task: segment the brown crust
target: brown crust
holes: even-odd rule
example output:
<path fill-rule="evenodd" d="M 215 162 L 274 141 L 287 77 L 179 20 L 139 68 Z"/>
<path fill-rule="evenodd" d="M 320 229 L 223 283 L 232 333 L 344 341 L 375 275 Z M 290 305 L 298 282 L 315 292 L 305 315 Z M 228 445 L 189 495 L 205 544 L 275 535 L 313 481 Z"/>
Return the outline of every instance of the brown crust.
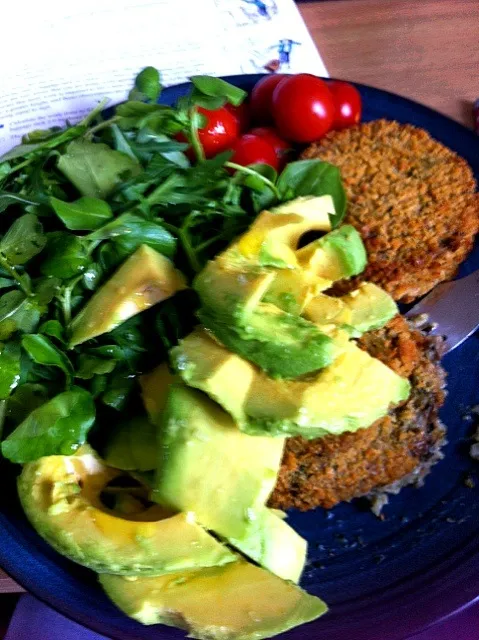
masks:
<path fill-rule="evenodd" d="M 356 227 L 361 234 L 368 252 L 369 265 L 359 278 L 343 283 L 342 291 L 354 289 L 360 281 L 372 281 L 383 287 L 397 300 L 409 302 L 426 293 L 438 283 L 453 277 L 459 265 L 472 249 L 474 238 L 479 229 L 479 194 L 475 193 L 476 184 L 471 170 L 466 161 L 430 137 L 426 131 L 412 126 L 384 120 L 379 120 L 330 134 L 304 151 L 302 158 L 321 158 L 339 167 L 348 195 L 348 210 L 345 221 Z"/>
<path fill-rule="evenodd" d="M 351 433 L 308 441 L 298 437 L 288 439 L 277 484 L 270 501 L 270 506 L 283 509 L 294 507 L 305 511 L 319 506 L 330 508 L 340 501 L 347 501 L 381 489 L 411 474 L 411 480 L 418 476 L 413 473 L 421 464 L 426 468 L 436 460 L 438 450 L 444 439 L 444 429 L 438 419 L 438 411 L 444 400 L 444 373 L 438 364 L 439 356 L 435 341 L 418 331 L 410 329 L 405 319 L 398 315 L 383 329 L 365 334 L 358 344 L 371 354 L 381 360 L 399 374 L 409 378 L 413 388 L 408 401 L 392 410 L 388 416 L 375 422 L 371 427 Z"/>

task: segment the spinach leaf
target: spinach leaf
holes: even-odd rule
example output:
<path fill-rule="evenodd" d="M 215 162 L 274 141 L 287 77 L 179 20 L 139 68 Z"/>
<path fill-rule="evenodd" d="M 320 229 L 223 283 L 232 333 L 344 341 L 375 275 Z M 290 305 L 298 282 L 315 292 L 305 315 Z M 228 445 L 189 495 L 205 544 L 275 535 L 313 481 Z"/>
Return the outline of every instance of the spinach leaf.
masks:
<path fill-rule="evenodd" d="M 84 243 L 81 238 L 67 232 L 57 231 L 48 234 L 48 242 L 45 251 L 45 258 L 41 264 L 40 269 L 44 275 L 53 276 L 63 279 L 68 279 L 82 273 L 87 267 L 90 261 Z"/>
<path fill-rule="evenodd" d="M 87 239 L 94 242 L 111 239 L 119 251 L 121 257 L 125 257 L 130 254 L 143 244 L 147 245 L 168 257 L 173 257 L 176 246 L 176 241 L 172 234 L 168 231 L 159 223 L 147 220 L 139 216 L 130 213 L 126 213 L 119 216 L 96 231 L 88 235 Z"/>
<path fill-rule="evenodd" d="M 158 70 L 150 66 L 145 68 L 136 76 L 134 89 L 129 93 L 129 99 L 134 100 L 141 100 L 155 102 L 157 101 L 160 95 L 162 87 Z"/>
<path fill-rule="evenodd" d="M 346 194 L 341 179 L 339 168 L 324 161 L 314 160 L 301 160 L 289 164 L 280 175 L 277 184 L 277 188 L 280 193 L 282 201 L 287 201 L 300 196 L 314 196 L 331 195 L 335 208 L 335 216 L 330 216 L 333 228 L 337 227 L 344 217 L 346 210 Z"/>
<path fill-rule="evenodd" d="M 82 195 L 102 199 L 109 195 L 121 182 L 122 178 L 127 178 L 139 172 L 140 168 L 139 164 L 130 157 L 118 151 L 112 149 L 104 143 L 94 143 L 86 141 L 74 140 L 68 146 L 64 154 L 60 156 L 57 165 L 60 171 L 66 176 Z"/>
<path fill-rule="evenodd" d="M 73 372 L 73 367 L 69 359 L 64 352 L 54 345 L 47 336 L 39 334 L 29 334 L 22 337 L 22 346 L 26 351 L 35 363 L 47 366 L 59 367 L 65 373 L 67 384 L 71 383 Z"/>
<path fill-rule="evenodd" d="M 71 454 L 86 441 L 87 435 L 95 420 L 95 405 L 91 394 L 85 390 L 78 388 L 61 393 L 32 411 L 23 421 L 3 442 L 1 447 L 4 457 L 15 463 L 25 463 L 49 455 L 67 455 Z"/>
<path fill-rule="evenodd" d="M 203 75 L 191 76 L 191 81 L 196 91 L 193 95 L 192 99 L 194 103 L 199 104 L 198 100 L 200 95 L 219 98 L 223 98 L 223 103 L 227 101 L 235 106 L 239 106 L 247 96 L 247 92 L 219 78 Z M 218 108 L 216 107 L 205 107 L 208 108 Z"/>
<path fill-rule="evenodd" d="M 55 212 L 69 230 L 92 230 L 96 229 L 113 217 L 110 206 L 103 200 L 85 196 L 72 203 L 62 201 L 53 197 L 50 198 L 51 205 Z"/>
<path fill-rule="evenodd" d="M 21 265 L 25 263 L 42 251 L 46 244 L 47 240 L 46 236 L 43 232 L 43 228 L 37 217 L 32 214 L 25 214 L 16 220 L 10 227 L 5 235 L 0 242 L 0 250 L 11 265 Z"/>
<path fill-rule="evenodd" d="M 0 354 L 0 399 L 4 400 L 9 397 L 11 393 L 19 383 L 20 379 L 21 362 L 20 361 L 20 345 L 15 341 L 9 341 L 3 348 Z"/>

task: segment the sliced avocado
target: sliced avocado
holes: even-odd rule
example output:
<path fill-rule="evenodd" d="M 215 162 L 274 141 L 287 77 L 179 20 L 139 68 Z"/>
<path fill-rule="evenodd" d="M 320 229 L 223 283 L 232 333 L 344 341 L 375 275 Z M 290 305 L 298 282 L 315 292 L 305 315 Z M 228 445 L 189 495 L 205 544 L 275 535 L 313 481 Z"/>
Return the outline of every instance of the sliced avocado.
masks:
<path fill-rule="evenodd" d="M 270 375 L 285 378 L 294 378 L 323 368 L 331 363 L 342 351 L 343 343 L 335 340 L 313 323 L 298 316 L 289 314 L 270 304 L 261 303 L 250 317 L 246 326 L 231 325 L 217 321 L 214 315 L 200 310 L 197 316 L 219 341 L 231 350 L 257 365 Z"/>
<path fill-rule="evenodd" d="M 235 559 L 234 555 L 196 523 L 192 514 L 176 513 L 156 505 L 144 509 L 142 513 L 135 513 L 127 518 L 104 506 L 100 499 L 100 495 L 106 485 L 123 473 L 105 466 L 92 450 L 85 447 L 77 456 L 49 456 L 25 465 L 18 481 L 18 491 L 23 508 L 34 529 L 57 551 L 71 560 L 99 572 L 109 572 L 126 575 L 154 575 L 193 567 L 218 565 Z"/>
<path fill-rule="evenodd" d="M 243 324 L 247 322 L 250 315 L 256 308 L 276 277 L 276 273 L 272 271 L 263 271 L 255 270 L 243 271 L 231 269 L 228 265 L 224 266 L 220 260 L 215 260 L 209 262 L 194 280 L 193 287 L 197 292 L 201 300 L 202 306 L 213 311 L 218 318 L 225 321 Z"/>
<path fill-rule="evenodd" d="M 240 255 L 247 260 L 259 265 L 283 268 L 294 268 L 297 264 L 295 253 L 301 236 L 310 231 L 331 231 L 330 214 L 334 215 L 335 211 L 332 196 L 326 195 L 318 197 L 301 197 L 279 206 L 272 211 L 263 211 L 255 220 L 246 233 L 241 236 L 237 242 L 232 245 L 232 250 L 238 250 Z"/>
<path fill-rule="evenodd" d="M 70 348 L 100 335 L 111 331 L 127 319 L 170 297 L 179 290 L 186 288 L 185 280 L 182 274 L 176 270 L 172 262 L 167 258 L 148 246 L 142 244 L 120 267 L 114 274 L 92 297 L 71 323 Z"/>
<path fill-rule="evenodd" d="M 312 375 L 296 380 L 273 379 L 247 361 L 210 338 L 206 332 L 197 330 L 181 341 L 174 354 L 175 361 L 183 365 L 178 372 L 186 383 L 205 392 L 229 412 L 242 430 L 250 434 L 288 435 L 301 435 L 306 438 L 317 438 L 329 433 L 336 434 L 367 427 L 379 418 L 387 414 L 390 406 L 406 400 L 409 395 L 410 383 L 381 362 L 360 349 L 352 341 L 346 344 L 343 351 L 331 365 Z M 223 380 L 227 371 L 227 385 Z"/>
<path fill-rule="evenodd" d="M 103 457 L 106 465 L 123 470 L 149 471 L 155 469 L 157 460 L 156 428 L 146 416 L 139 416 L 122 422 L 116 427 L 106 445 Z"/>
<path fill-rule="evenodd" d="M 167 576 L 129 580 L 120 576 L 102 575 L 98 578 L 109 598 L 127 615 L 145 625 L 160 623 L 181 628 L 188 632 L 188 637 L 203 640 L 259 640 L 272 637 L 296 626 L 318 618 L 327 611 L 327 605 L 322 600 L 303 591 L 298 587 L 242 560 L 219 567 L 178 572 Z"/>
<path fill-rule="evenodd" d="M 229 544 L 258 564 L 283 579 L 298 583 L 305 565 L 307 550 L 307 542 L 284 521 L 285 514 L 279 515 L 272 510 L 265 508 L 259 513 L 255 523 L 255 530 L 241 539 L 229 538 Z"/>
<path fill-rule="evenodd" d="M 143 403 L 152 423 L 155 423 L 158 418 L 161 414 L 165 406 L 170 385 L 180 381 L 179 377 L 171 372 L 167 363 L 163 363 L 148 373 L 141 375 L 139 379 Z"/>
<path fill-rule="evenodd" d="M 320 278 L 310 271 L 307 271 L 301 268 L 278 270 L 274 279 L 263 297 L 263 301 L 272 304 L 289 313 L 300 315 L 310 302 L 323 291 L 330 288 L 333 283 L 329 280 Z"/>
<path fill-rule="evenodd" d="M 255 528 L 258 511 L 262 510 L 275 485 L 283 453 L 284 438 L 252 437 L 241 432 L 227 413 L 205 395 L 182 385 L 172 385 L 162 419 L 159 425 L 159 457 L 153 498 L 162 504 L 179 511 L 192 512 L 203 526 L 226 538 L 242 538 Z"/>
<path fill-rule="evenodd" d="M 385 291 L 373 283 L 365 282 L 360 285 L 357 289 L 342 297 L 341 299 L 351 312 L 351 318 L 349 324 L 362 333 L 383 327 L 389 320 L 398 314 L 398 308 L 392 297 Z"/>
<path fill-rule="evenodd" d="M 373 283 L 366 282 L 359 285 L 357 289 L 342 297 L 333 297 L 321 294 L 311 300 L 304 310 L 304 317 L 321 326 L 328 323 L 333 323 L 339 326 L 348 325 L 354 330 L 354 336 L 358 337 L 365 332 L 383 327 L 386 323 L 398 313 L 397 305 L 388 293 Z"/>
<path fill-rule="evenodd" d="M 333 282 L 357 275 L 363 271 L 367 263 L 367 254 L 360 235 L 355 228 L 350 225 L 344 225 L 298 250 L 296 256 L 299 263 L 304 269 L 312 271 L 318 276 Z"/>

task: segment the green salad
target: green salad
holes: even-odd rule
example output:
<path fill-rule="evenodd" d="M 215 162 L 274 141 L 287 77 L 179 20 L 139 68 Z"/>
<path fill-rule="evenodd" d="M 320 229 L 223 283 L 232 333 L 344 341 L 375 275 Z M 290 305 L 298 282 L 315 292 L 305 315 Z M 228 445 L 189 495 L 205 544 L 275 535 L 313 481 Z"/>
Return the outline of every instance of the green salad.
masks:
<path fill-rule="evenodd" d="M 409 383 L 356 345 L 356 338 L 385 324 L 398 310 L 389 295 L 369 282 L 341 298 L 329 293 L 335 282 L 360 274 L 368 262 L 363 243 L 353 226 L 341 224 L 347 204 L 338 169 L 320 160 L 291 161 L 279 174 L 269 164 L 242 165 L 232 161 L 231 149 L 206 157 L 201 133 L 208 124 L 208 110 L 241 105 L 247 93 L 221 80 L 204 76 L 193 77 L 190 91 L 173 106 L 161 105 L 160 73 L 149 67 L 140 73 L 126 102 L 107 112 L 103 103 L 77 125 L 27 134 L 22 144 L 0 158 L 0 406 L 3 465 L 19 463 L 19 496 L 26 515 L 39 534 L 63 555 L 97 572 L 103 589 L 124 612 L 144 624 L 162 623 L 187 629 L 192 637 L 241 640 L 267 638 L 325 614 L 326 604 L 297 586 L 307 557 L 307 543 L 286 523 L 286 515 L 266 506 L 278 476 L 287 436 L 313 438 L 365 428 L 409 396 Z"/>

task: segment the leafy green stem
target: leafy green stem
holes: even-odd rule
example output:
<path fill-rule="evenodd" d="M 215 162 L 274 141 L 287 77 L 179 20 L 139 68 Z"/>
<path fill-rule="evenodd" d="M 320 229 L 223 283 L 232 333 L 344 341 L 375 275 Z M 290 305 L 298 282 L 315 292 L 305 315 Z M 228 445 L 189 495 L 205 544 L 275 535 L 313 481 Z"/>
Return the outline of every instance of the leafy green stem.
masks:
<path fill-rule="evenodd" d="M 277 199 L 281 199 L 281 195 L 275 184 L 269 179 L 253 169 L 237 164 L 233 162 L 228 161 L 224 163 L 226 167 L 242 173 L 252 176 L 256 178 L 265 184 L 273 193 Z"/>
<path fill-rule="evenodd" d="M 198 162 L 205 162 L 205 156 L 203 148 L 199 138 L 198 131 L 198 126 L 197 122 L 198 116 L 198 112 L 196 107 L 193 107 L 190 112 L 190 141 L 196 156 Z"/>
<path fill-rule="evenodd" d="M 64 288 L 61 298 L 62 308 L 64 319 L 64 323 L 68 326 L 71 320 L 72 313 L 71 312 L 71 305 L 72 293 L 77 283 L 81 280 L 82 276 L 74 277 Z"/>
<path fill-rule="evenodd" d="M 11 276 L 18 284 L 24 293 L 28 296 L 32 296 L 33 294 L 30 284 L 29 279 L 20 274 L 15 267 L 16 266 L 11 265 L 4 255 L 0 253 L 0 264 Z"/>

